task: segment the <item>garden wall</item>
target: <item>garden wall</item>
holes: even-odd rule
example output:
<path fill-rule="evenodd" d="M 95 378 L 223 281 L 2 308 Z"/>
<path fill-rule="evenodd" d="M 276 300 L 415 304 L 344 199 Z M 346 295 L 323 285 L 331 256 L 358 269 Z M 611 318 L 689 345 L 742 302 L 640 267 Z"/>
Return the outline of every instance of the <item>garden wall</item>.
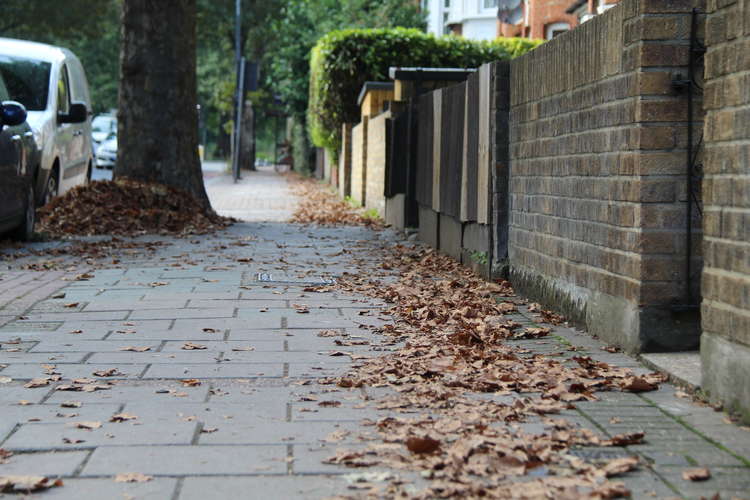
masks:
<path fill-rule="evenodd" d="M 688 66 L 692 1 L 686 0 L 626 0 L 606 13 L 510 62 L 510 98 L 509 259 L 512 281 L 520 293 L 560 309 L 594 334 L 631 352 L 696 348 L 700 339 L 695 298 L 699 296 L 700 256 L 700 217 L 693 217 L 692 276 L 686 276 L 687 193 L 686 158 L 687 97 L 672 82 L 685 76 Z"/>
<path fill-rule="evenodd" d="M 705 263 L 702 287 L 703 294 L 701 351 L 704 389 L 714 401 L 721 401 L 730 409 L 743 411 L 746 421 L 750 421 L 750 0 L 709 0 L 706 26 L 705 93 L 706 122 L 705 127 L 704 193 Z"/>

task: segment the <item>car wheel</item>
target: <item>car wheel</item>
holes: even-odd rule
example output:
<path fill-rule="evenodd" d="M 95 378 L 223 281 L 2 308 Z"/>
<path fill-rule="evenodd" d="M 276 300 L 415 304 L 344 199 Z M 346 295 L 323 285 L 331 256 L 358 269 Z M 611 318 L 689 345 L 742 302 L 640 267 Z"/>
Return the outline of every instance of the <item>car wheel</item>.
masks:
<path fill-rule="evenodd" d="M 58 194 L 59 188 L 57 177 L 57 171 L 53 170 L 48 179 L 46 185 L 44 193 L 44 205 L 46 205 L 52 201 Z"/>
<path fill-rule="evenodd" d="M 33 186 L 29 186 L 27 193 L 27 198 L 23 223 L 15 230 L 14 236 L 20 240 L 27 241 L 31 239 L 34 233 L 34 229 L 36 221 L 36 204 Z"/>

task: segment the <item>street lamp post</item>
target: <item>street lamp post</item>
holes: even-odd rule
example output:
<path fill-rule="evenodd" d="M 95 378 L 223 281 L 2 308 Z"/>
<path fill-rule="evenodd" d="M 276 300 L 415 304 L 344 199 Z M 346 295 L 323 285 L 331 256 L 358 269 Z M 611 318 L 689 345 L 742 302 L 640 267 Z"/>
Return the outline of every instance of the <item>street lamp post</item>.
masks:
<path fill-rule="evenodd" d="M 241 38 L 241 0 L 236 0 L 235 7 L 235 56 L 236 74 L 235 107 L 234 133 L 233 136 L 234 151 L 232 167 L 234 181 L 237 182 L 240 178 L 240 162 L 241 136 L 240 125 L 242 109 L 242 73 Z"/>

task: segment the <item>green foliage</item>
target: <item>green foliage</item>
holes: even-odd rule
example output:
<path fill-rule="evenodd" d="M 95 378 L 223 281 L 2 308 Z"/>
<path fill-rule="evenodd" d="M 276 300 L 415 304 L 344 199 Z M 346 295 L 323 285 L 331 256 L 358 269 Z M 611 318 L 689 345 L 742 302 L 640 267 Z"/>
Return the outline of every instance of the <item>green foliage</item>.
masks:
<path fill-rule="evenodd" d="M 470 256 L 473 261 L 481 265 L 486 265 L 488 261 L 488 256 L 487 252 L 486 252 L 474 251 L 476 252 L 472 252 Z"/>
<path fill-rule="evenodd" d="M 46 0 L 4 0 L 2 4 L 2 18 L 0 22 L 0 36 L 29 40 L 61 46 L 72 50 L 81 60 L 88 78 L 94 112 L 98 113 L 117 107 L 119 68 L 119 20 L 121 1 L 117 0 L 67 0 L 63 3 Z"/>
<path fill-rule="evenodd" d="M 333 30 L 344 28 L 355 28 L 402 27 L 423 29 L 426 25 L 424 16 L 414 4 L 407 0 L 287 0 L 279 18 L 273 24 L 274 39 L 270 46 L 266 77 L 285 104 L 289 113 L 299 119 L 304 119 L 308 104 L 310 75 L 310 51 L 320 37 Z"/>
<path fill-rule="evenodd" d="M 114 2 L 110 0 L 67 0 L 63 1 L 37 0 L 3 0 L 0 4 L 0 36 L 39 41 L 45 43 L 52 43 L 57 40 L 69 40 L 75 38 L 97 38 L 102 32 L 102 19 L 107 17 Z"/>
<path fill-rule="evenodd" d="M 366 210 L 362 213 L 362 217 L 368 219 L 377 220 L 381 218 L 377 210 L 377 209 L 372 208 L 367 210 Z"/>
<path fill-rule="evenodd" d="M 523 54 L 539 45 L 541 41 L 518 38 L 502 38 L 491 41 L 475 41 L 453 36 L 437 37 L 412 29 L 395 28 L 391 29 L 354 29 L 333 31 L 321 38 L 313 49 L 311 54 L 310 87 L 308 117 L 312 139 L 315 145 L 334 151 L 339 149 L 342 124 L 348 122 L 355 123 L 359 121 L 360 110 L 357 105 L 357 97 L 365 81 L 388 81 L 388 67 L 395 66 L 474 68 L 488 62 L 511 59 Z"/>

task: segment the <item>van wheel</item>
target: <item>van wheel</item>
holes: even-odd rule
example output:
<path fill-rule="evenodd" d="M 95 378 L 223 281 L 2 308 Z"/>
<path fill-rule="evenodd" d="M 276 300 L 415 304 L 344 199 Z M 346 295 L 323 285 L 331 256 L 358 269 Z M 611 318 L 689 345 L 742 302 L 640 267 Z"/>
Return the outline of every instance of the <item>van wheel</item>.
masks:
<path fill-rule="evenodd" d="M 20 240 L 27 241 L 31 239 L 34 233 L 34 229 L 36 221 L 36 201 L 33 186 L 28 186 L 26 204 L 23 223 L 14 231 L 14 237 Z"/>
<path fill-rule="evenodd" d="M 48 204 L 59 194 L 59 189 L 57 169 L 55 169 L 51 172 L 47 181 L 44 193 L 44 205 Z"/>

